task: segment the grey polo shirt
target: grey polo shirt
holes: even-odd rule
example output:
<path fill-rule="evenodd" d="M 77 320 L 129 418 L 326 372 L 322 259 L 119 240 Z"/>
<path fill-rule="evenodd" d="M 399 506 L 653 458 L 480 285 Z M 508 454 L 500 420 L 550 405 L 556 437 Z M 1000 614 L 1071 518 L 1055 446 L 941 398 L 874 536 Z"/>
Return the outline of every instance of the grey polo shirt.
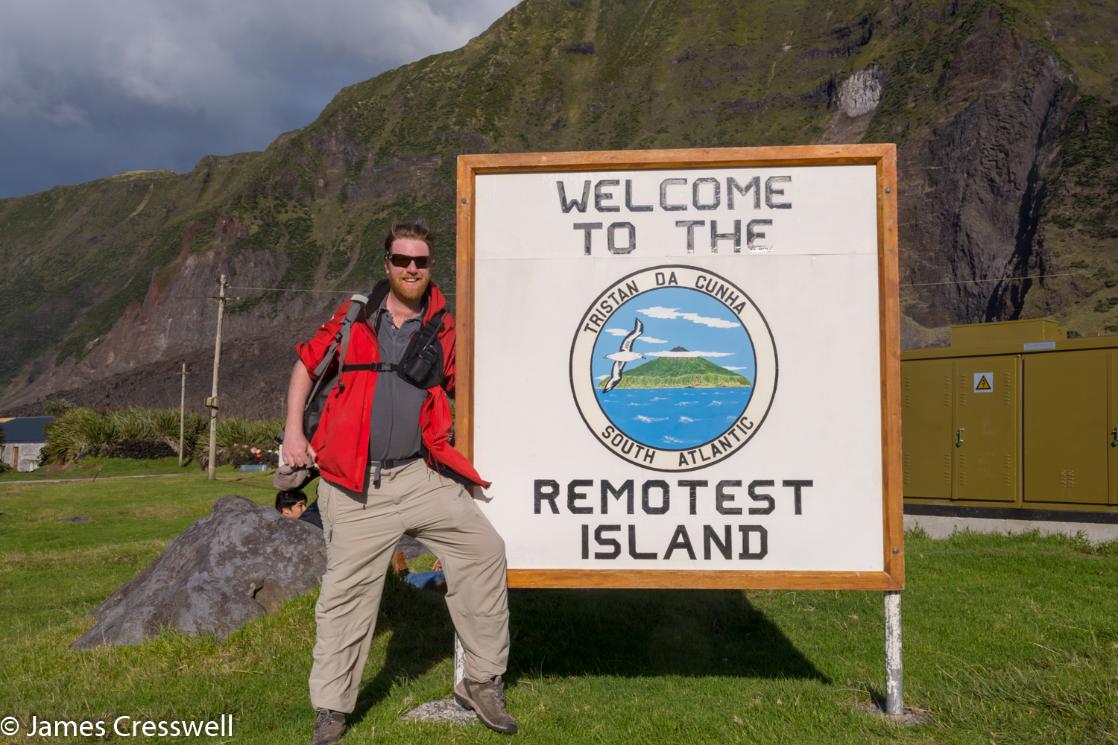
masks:
<path fill-rule="evenodd" d="M 377 377 L 370 417 L 370 460 L 377 461 L 405 458 L 419 454 L 421 445 L 420 410 L 427 394 L 425 390 L 412 385 L 401 378 L 394 372 L 380 372 Z M 407 320 L 397 329 L 392 317 L 382 304 L 373 317 L 381 362 L 395 364 L 399 363 L 413 334 L 420 330 L 422 314 Z"/>

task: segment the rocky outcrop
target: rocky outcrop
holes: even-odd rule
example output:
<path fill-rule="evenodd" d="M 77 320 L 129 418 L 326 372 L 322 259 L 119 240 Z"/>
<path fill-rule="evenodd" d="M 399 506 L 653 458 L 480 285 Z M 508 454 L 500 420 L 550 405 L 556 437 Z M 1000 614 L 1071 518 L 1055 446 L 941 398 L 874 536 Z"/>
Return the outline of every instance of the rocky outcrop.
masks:
<path fill-rule="evenodd" d="M 37 368 L 37 377 L 6 401 L 6 408 L 14 411 L 51 393 L 75 402 L 96 405 L 125 405 L 120 401 L 149 402 L 151 406 L 178 406 L 178 372 L 181 362 L 191 363 L 191 389 L 197 388 L 199 395 L 189 397 L 194 409 L 209 391 L 217 308 L 217 277 L 226 273 L 231 287 L 227 294 L 236 298 L 227 305 L 223 326 L 223 349 L 226 353 L 225 373 L 241 359 L 248 363 L 261 356 L 252 352 L 259 347 L 284 347 L 285 373 L 291 371 L 293 335 L 281 339 L 263 335 L 260 317 L 237 312 L 239 299 L 252 294 L 247 287 L 274 286 L 286 267 L 283 254 L 261 251 L 232 256 L 220 250 L 208 253 L 182 255 L 171 265 L 172 277 L 164 285 L 153 278 L 142 302 L 128 307 L 109 332 L 89 343 L 83 358 L 53 359 Z M 308 315 L 308 298 L 296 296 L 278 308 L 275 317 L 266 323 L 280 330 L 293 319 Z M 304 335 L 327 316 L 328 310 L 317 310 L 322 319 L 300 321 L 294 325 Z M 106 381 L 108 370 L 112 378 L 133 383 L 125 387 L 145 396 L 124 397 L 125 390 Z M 211 342 L 199 348 L 199 341 L 207 336 Z"/>
<path fill-rule="evenodd" d="M 876 109 L 880 102 L 883 89 L 880 76 L 875 66 L 855 72 L 839 86 L 836 96 L 836 104 L 839 110 L 847 116 L 852 118 L 864 115 Z"/>
<path fill-rule="evenodd" d="M 826 127 L 818 140 L 822 143 L 854 143 L 862 141 L 873 120 L 872 114 L 878 107 L 885 89 L 880 71 L 875 64 L 864 69 L 856 71 L 836 86 L 833 79 L 828 87 L 829 95 L 828 104 L 832 114 Z"/>
<path fill-rule="evenodd" d="M 944 74 L 945 121 L 926 138 L 902 144 L 899 156 L 901 265 L 905 312 L 924 327 L 1016 318 L 1029 288 L 1028 281 L 997 281 L 1001 278 L 1023 274 L 1022 270 L 1044 260 L 1034 255 L 1036 228 L 1060 128 L 1075 90 L 1052 53 L 1026 42 L 987 18 L 987 28 L 971 36 Z"/>
<path fill-rule="evenodd" d="M 97 623 L 71 645 L 74 650 L 102 645 L 137 644 L 167 628 L 190 634 L 209 633 L 220 639 L 290 599 L 317 586 L 325 569 L 325 546 L 321 530 L 305 522 L 283 518 L 273 509 L 259 506 L 240 496 L 224 496 L 215 501 L 211 514 L 201 519 L 169 545 L 155 561 L 90 613 Z"/>

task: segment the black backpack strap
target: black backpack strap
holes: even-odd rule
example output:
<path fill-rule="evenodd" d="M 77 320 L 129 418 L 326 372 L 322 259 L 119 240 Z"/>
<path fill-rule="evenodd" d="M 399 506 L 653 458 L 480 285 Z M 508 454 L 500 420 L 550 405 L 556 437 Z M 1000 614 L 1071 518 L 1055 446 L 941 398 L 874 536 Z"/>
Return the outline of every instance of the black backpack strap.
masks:
<path fill-rule="evenodd" d="M 391 372 L 397 369 L 397 365 L 390 363 L 379 362 L 375 363 L 350 364 L 345 367 L 345 372 Z"/>
<path fill-rule="evenodd" d="M 413 344 L 418 348 L 434 343 L 442 327 L 443 319 L 446 314 L 445 309 L 440 309 L 434 313 L 429 321 L 421 325 L 421 327 L 412 338 L 409 344 L 410 348 Z"/>
<path fill-rule="evenodd" d="M 431 320 L 428 323 L 432 330 L 431 334 L 432 340 L 436 337 L 442 326 L 443 320 L 446 314 L 445 307 L 433 313 Z"/>
<path fill-rule="evenodd" d="M 385 300 L 390 290 L 389 280 L 385 279 L 379 281 L 367 294 L 367 300 L 364 311 L 359 320 L 368 322 L 369 318 L 369 313 L 378 310 Z"/>

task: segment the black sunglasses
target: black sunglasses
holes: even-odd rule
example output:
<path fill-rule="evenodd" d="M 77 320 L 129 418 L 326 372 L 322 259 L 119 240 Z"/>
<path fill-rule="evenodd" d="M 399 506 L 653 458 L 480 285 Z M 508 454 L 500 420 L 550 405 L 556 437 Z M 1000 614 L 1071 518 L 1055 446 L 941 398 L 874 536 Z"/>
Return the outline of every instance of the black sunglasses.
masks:
<path fill-rule="evenodd" d="M 398 268 L 407 268 L 413 260 L 416 265 L 417 269 L 425 269 L 429 267 L 431 259 L 430 256 L 413 256 L 397 253 L 392 253 L 387 255 L 387 260 L 394 266 Z"/>

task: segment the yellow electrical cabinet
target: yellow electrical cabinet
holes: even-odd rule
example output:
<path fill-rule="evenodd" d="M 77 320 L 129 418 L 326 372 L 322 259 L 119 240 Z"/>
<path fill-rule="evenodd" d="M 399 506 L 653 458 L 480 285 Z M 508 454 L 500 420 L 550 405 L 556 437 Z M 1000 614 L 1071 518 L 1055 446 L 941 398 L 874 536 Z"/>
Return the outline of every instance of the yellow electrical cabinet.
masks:
<path fill-rule="evenodd" d="M 1020 407 L 1016 356 L 989 356 L 955 359 L 955 400 L 956 452 L 952 498 L 958 500 L 1015 501 L 1018 496 L 1018 455 L 1020 448 L 1018 423 Z"/>
<path fill-rule="evenodd" d="M 909 361 L 902 365 L 902 423 L 904 492 L 906 496 L 935 499 L 1014 501 L 1018 493 L 1019 412 L 1018 359 L 1012 356 Z"/>
<path fill-rule="evenodd" d="M 1118 351 L 1111 351 L 1109 358 L 1109 405 L 1108 409 L 1110 418 L 1107 424 L 1108 445 L 1109 503 L 1113 505 L 1118 505 Z"/>
<path fill-rule="evenodd" d="M 952 487 L 954 448 L 954 377 L 952 360 L 923 360 L 902 363 L 902 435 L 903 491 L 906 496 L 934 498 L 950 494 Z"/>
<path fill-rule="evenodd" d="M 1118 510 L 1118 337 L 1070 340 L 1055 321 L 1039 320 L 951 327 L 951 347 L 908 351 L 901 355 L 904 495 L 906 499 L 962 505 L 1057 510 Z"/>
<path fill-rule="evenodd" d="M 1025 501 L 1082 504 L 1108 504 L 1113 502 L 1114 485 L 1111 473 L 1115 457 L 1114 408 L 1116 353 L 1109 350 L 1087 350 L 1057 354 L 1035 355 L 1024 360 L 1026 391 L 1024 402 L 1025 431 L 1024 448 L 1025 474 Z"/>

